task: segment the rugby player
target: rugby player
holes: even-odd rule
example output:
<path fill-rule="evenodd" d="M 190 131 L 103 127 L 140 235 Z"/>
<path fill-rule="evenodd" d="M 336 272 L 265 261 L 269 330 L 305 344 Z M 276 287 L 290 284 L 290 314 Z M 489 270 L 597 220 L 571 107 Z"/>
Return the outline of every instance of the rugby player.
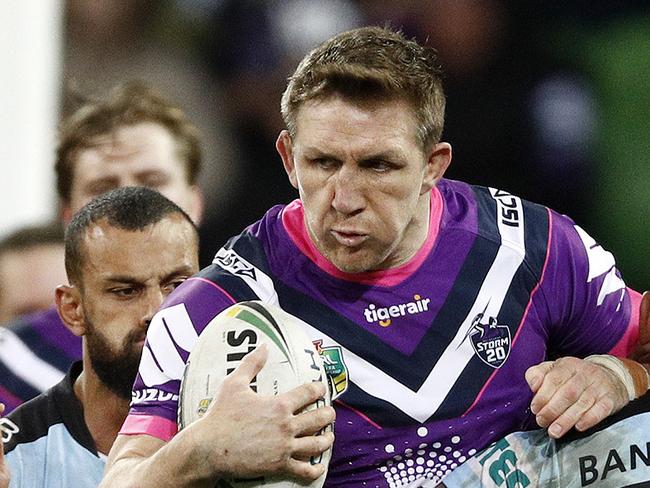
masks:
<path fill-rule="evenodd" d="M 183 365 L 190 353 L 174 337 L 200 333 L 213 317 L 234 302 L 257 299 L 276 304 L 301 319 L 336 380 L 336 440 L 325 486 L 432 487 L 468 458 L 509 433 L 539 425 L 557 439 L 571 429 L 586 430 L 630 401 L 630 385 L 602 361 L 584 360 L 589 355 L 629 354 L 637 341 L 639 294 L 627 288 L 610 254 L 567 217 L 503 191 L 443 178 L 452 156 L 451 144 L 441 141 L 445 100 L 436 53 L 387 28 L 367 27 L 339 34 L 308 53 L 291 76 L 280 105 L 286 126 L 275 145 L 300 199 L 275 207 L 218 251 L 211 266 L 183 284 L 155 317 L 150 328 L 167 339 L 146 344 L 133 393 L 155 392 L 133 406 L 111 452 L 104 487 L 212 486 L 223 477 L 252 477 L 274 474 L 305 480 L 318 479 L 324 467 L 308 462 L 309 457 L 330 447 L 333 437 L 311 435 L 335 417 L 327 406 L 304 414 L 300 409 L 318 397 L 318 386 L 274 400 L 253 394 L 247 386 L 261 366 L 260 355 L 252 353 L 213 401 L 205 416 L 178 433 L 176 427 L 177 401 Z M 173 342 L 173 350 L 158 344 Z"/>

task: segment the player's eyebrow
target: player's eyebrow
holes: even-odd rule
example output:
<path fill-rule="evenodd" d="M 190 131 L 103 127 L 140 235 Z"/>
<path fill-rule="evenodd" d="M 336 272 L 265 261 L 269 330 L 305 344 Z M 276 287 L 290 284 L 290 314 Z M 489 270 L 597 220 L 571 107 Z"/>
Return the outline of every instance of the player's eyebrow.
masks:
<path fill-rule="evenodd" d="M 104 280 L 110 283 L 133 284 L 140 284 L 146 282 L 148 278 L 140 278 L 136 276 L 128 275 L 113 275 L 106 278 Z M 171 271 L 162 277 L 162 281 L 164 282 L 179 276 L 189 276 L 195 273 L 190 265 L 181 265 Z"/>

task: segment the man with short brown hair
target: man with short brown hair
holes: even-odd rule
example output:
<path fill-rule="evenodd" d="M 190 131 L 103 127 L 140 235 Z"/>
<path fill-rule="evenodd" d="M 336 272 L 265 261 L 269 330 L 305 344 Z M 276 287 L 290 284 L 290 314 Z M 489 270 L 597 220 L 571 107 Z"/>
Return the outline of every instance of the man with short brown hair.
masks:
<path fill-rule="evenodd" d="M 56 185 L 58 189 L 62 221 L 67 224 L 75 213 L 92 199 L 112 189 L 129 186 L 143 186 L 155 189 L 178 205 L 198 224 L 203 213 L 203 197 L 196 183 L 201 164 L 201 154 L 197 130 L 179 107 L 163 98 L 147 85 L 135 81 L 116 86 L 105 98 L 87 102 L 61 122 L 56 164 Z M 0 401 L 6 404 L 7 412 L 53 385 L 62 377 L 70 364 L 81 357 L 81 340 L 62 325 L 54 307 L 36 315 L 19 317 L 0 332 Z"/>
<path fill-rule="evenodd" d="M 155 189 L 180 205 L 198 224 L 202 214 L 202 196 L 196 184 L 201 165 L 201 150 L 198 130 L 179 107 L 165 99 L 148 86 L 137 82 L 129 82 L 117 86 L 103 99 L 88 101 L 62 122 L 59 129 L 59 141 L 55 166 L 57 186 L 64 221 L 69 221 L 74 211 L 101 194 L 114 188 L 126 186 L 143 186 Z"/>

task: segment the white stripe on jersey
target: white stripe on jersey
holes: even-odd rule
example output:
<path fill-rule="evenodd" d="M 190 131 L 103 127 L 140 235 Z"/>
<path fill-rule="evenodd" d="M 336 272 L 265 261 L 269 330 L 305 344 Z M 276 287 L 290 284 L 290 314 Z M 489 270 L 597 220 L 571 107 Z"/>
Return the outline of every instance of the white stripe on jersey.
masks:
<path fill-rule="evenodd" d="M 181 379 L 185 365 L 173 342 L 186 351 L 190 351 L 196 342 L 198 336 L 184 304 L 178 304 L 159 311 L 153 318 L 147 333 L 147 344 L 143 351 L 139 372 L 144 383 L 147 387 L 163 384 L 172 379 Z"/>
<path fill-rule="evenodd" d="M 615 266 L 609 272 L 605 278 L 601 286 L 597 300 L 597 306 L 600 306 L 604 301 L 607 296 L 618 291 L 623 290 L 626 288 L 625 282 L 618 276 Z M 622 301 L 624 295 L 622 292 L 620 299 Z"/>
<path fill-rule="evenodd" d="M 39 358 L 22 342 L 18 336 L 8 329 L 4 328 L 0 330 L 0 361 L 18 377 L 23 381 L 40 391 L 44 391 L 56 384 L 64 377 L 65 373 Z"/>
<path fill-rule="evenodd" d="M 590 235 L 577 225 L 574 225 L 575 229 L 583 244 L 588 257 L 589 269 L 587 280 L 589 284 L 593 279 L 602 275 L 609 271 L 615 266 L 615 261 L 614 256 L 599 245 Z"/>
<path fill-rule="evenodd" d="M 525 258 L 524 223 L 523 206 L 520 198 L 489 188 L 497 204 L 497 222 L 502 241 L 496 256 L 482 284 L 476 299 L 469 312 L 461 324 L 456 335 L 439 359 L 420 389 L 418 393 L 425 395 L 427 409 L 416 413 L 415 419 L 422 422 L 431 416 L 440 406 L 475 353 L 468 336 L 474 320 L 480 312 L 487 317 L 497 317 L 515 274 Z"/>
<path fill-rule="evenodd" d="M 583 244 L 587 255 L 589 266 L 589 270 L 587 280 L 588 283 L 601 276 L 606 273 L 608 273 L 601 286 L 597 300 L 597 306 L 601 305 L 607 296 L 611 294 L 626 288 L 624 281 L 618 276 L 615 266 L 615 260 L 614 256 L 599 245 L 590 235 L 577 225 L 574 225 L 575 229 Z"/>

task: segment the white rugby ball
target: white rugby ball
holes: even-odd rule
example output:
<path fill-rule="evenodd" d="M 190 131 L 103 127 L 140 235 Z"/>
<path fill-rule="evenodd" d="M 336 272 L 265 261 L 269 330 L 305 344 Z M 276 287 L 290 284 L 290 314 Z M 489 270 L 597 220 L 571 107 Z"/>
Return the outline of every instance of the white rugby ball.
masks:
<path fill-rule="evenodd" d="M 186 365 L 179 396 L 178 425 L 180 431 L 205 413 L 224 378 L 234 370 L 245 356 L 261 344 L 266 342 L 269 352 L 267 362 L 251 385 L 254 390 L 263 395 L 278 395 L 302 384 L 317 381 L 328 382 L 320 356 L 300 325 L 301 321 L 278 307 L 258 301 L 249 301 L 235 304 L 224 310 L 210 321 L 198 338 Z M 217 486 L 236 488 L 296 488 L 300 487 L 319 488 L 323 486 L 331 453 L 330 449 L 317 458 L 312 458 L 311 462 L 324 464 L 326 472 L 311 484 L 274 477 L 258 478 L 251 480 L 223 480 Z M 323 400 L 310 405 L 308 410 L 332 403 L 329 391 Z"/>

